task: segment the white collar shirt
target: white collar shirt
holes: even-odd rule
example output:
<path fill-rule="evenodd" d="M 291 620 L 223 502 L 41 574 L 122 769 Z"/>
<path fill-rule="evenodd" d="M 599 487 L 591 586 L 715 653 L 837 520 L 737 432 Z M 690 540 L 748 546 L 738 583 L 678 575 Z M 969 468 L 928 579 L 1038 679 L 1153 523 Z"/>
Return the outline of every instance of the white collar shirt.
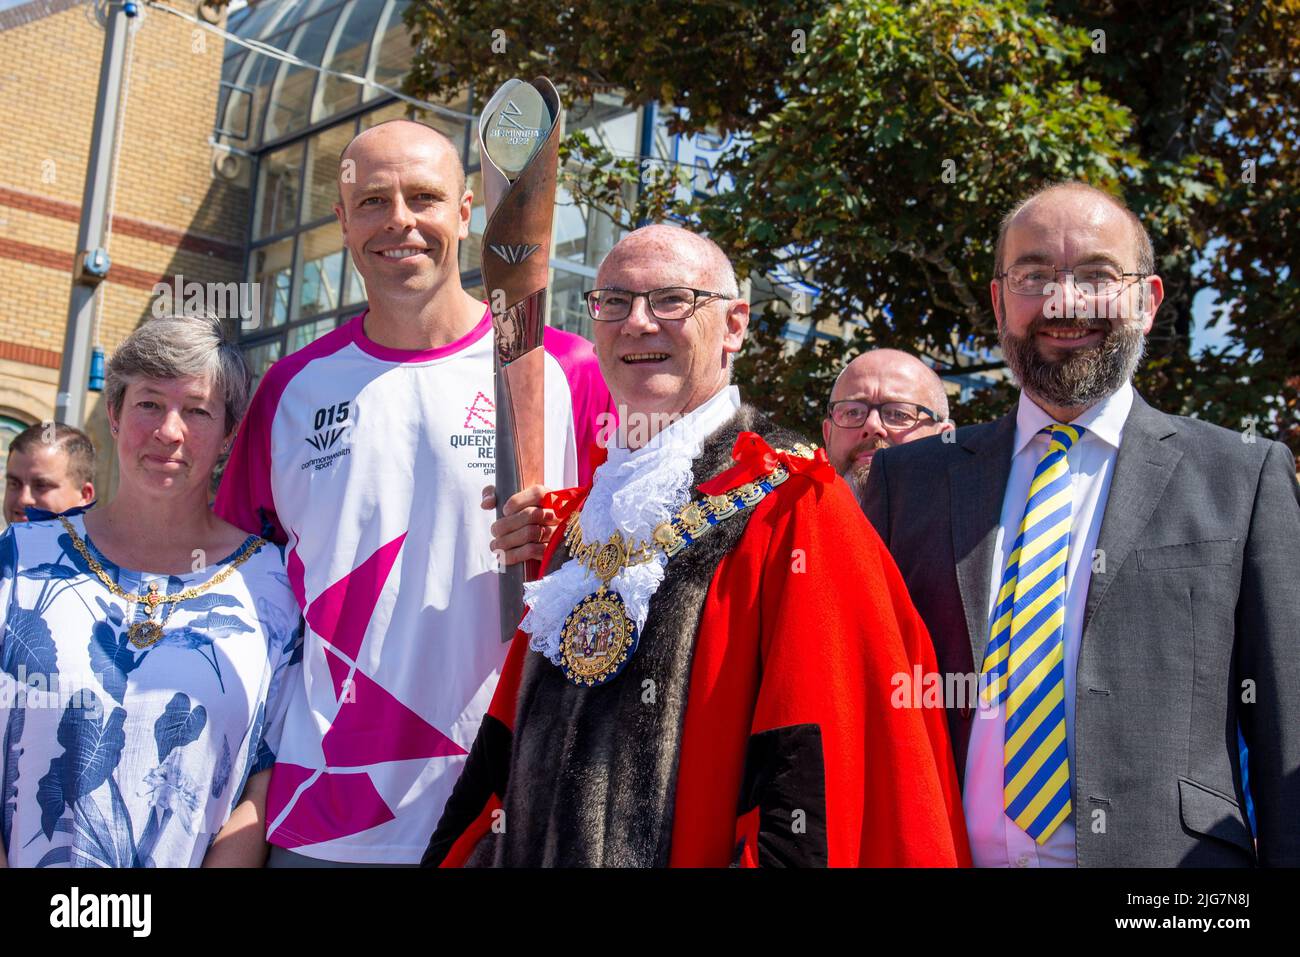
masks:
<path fill-rule="evenodd" d="M 1064 685 L 1067 743 L 1071 772 L 1072 802 L 1079 800 L 1073 789 L 1075 762 L 1074 742 L 1075 678 L 1087 595 L 1096 556 L 1095 551 L 1124 426 L 1135 399 L 1132 386 L 1126 383 L 1119 391 L 1089 408 L 1071 423 L 1087 430 L 1068 454 L 1072 493 L 1072 516 L 1067 567 L 1064 631 Z M 994 706 L 976 711 L 967 753 L 963 802 L 974 865 L 989 867 L 1076 866 L 1076 832 L 1073 814 L 1040 846 L 1005 814 L 1003 797 L 1004 709 Z M 1049 437 L 1040 431 L 1055 421 L 1022 391 L 1019 401 L 1013 452 L 996 540 L 985 619 L 995 604 L 1009 550 L 1018 533 L 1036 466 L 1048 450 Z"/>

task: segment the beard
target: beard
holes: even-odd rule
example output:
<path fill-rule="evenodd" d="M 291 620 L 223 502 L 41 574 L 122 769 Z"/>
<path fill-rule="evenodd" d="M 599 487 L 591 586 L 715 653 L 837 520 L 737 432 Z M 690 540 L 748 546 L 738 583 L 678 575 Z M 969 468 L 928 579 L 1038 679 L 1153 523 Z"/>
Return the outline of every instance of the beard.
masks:
<path fill-rule="evenodd" d="M 1030 325 L 1024 337 L 1008 332 L 1003 309 L 999 341 L 1008 367 L 1023 390 L 1046 404 L 1065 409 L 1086 408 L 1112 395 L 1131 380 L 1145 352 L 1146 340 L 1140 326 L 1128 319 L 1100 320 L 1107 323 L 1102 340 L 1092 348 L 1072 350 L 1059 359 L 1051 360 L 1042 355 L 1036 335 L 1045 328 L 1085 330 L 1097 327 L 1095 321 L 1037 317 Z"/>
<path fill-rule="evenodd" d="M 853 493 L 860 506 L 865 505 L 865 493 L 868 482 L 871 462 L 867 461 L 857 464 L 850 464 L 843 473 L 843 477 Z M 847 460 L 851 463 L 860 452 L 888 448 L 890 444 L 883 439 L 876 438 L 861 442 L 849 451 Z"/>
<path fill-rule="evenodd" d="M 866 492 L 869 476 L 869 463 L 865 465 L 851 469 L 846 473 L 844 477 L 859 506 L 865 508 L 866 502 Z"/>

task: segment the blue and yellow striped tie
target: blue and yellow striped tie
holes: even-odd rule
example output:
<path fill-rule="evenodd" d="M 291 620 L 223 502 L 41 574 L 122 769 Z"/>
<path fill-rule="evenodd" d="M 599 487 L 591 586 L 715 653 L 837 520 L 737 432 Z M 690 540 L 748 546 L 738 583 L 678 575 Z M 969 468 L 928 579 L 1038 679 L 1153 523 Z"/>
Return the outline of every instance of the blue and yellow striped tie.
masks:
<path fill-rule="evenodd" d="M 990 639 L 981 671 L 983 701 L 1005 705 L 1004 769 L 1004 807 L 1007 815 L 1039 844 L 1043 844 L 1071 813 L 1070 774 L 1066 736 L 1064 681 L 1064 628 L 1067 570 L 1072 511 L 1068 451 L 1086 431 L 1081 427 L 1056 424 L 1041 430 L 1049 436 L 1049 449 L 1036 467 L 1025 511 L 1014 546 L 1009 554 L 992 616 Z"/>

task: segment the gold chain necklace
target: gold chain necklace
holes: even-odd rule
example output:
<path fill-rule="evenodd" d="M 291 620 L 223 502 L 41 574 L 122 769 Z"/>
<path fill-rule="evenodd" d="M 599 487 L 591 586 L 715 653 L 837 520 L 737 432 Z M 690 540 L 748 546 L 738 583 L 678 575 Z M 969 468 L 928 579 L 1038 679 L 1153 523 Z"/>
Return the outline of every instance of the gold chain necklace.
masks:
<path fill-rule="evenodd" d="M 70 537 L 74 547 L 106 588 L 115 596 L 128 601 L 128 613 L 132 604 L 143 604 L 146 609 L 146 620 L 130 625 L 127 638 L 140 650 L 151 646 L 164 637 L 161 624 L 153 620 L 154 613 L 160 605 L 167 603 L 176 604 L 194 597 L 223 582 L 228 578 L 265 543 L 265 539 L 259 537 L 247 545 L 228 566 L 201 585 L 191 587 L 171 595 L 160 595 L 157 581 L 150 583 L 148 594 L 142 596 L 125 592 L 109 578 L 102 566 L 90 552 L 67 518 L 59 515 L 60 522 Z"/>
<path fill-rule="evenodd" d="M 560 653 L 565 677 L 575 684 L 589 687 L 606 682 L 619 673 L 639 644 L 639 628 L 628 614 L 625 603 L 610 581 L 624 569 L 650 561 L 661 550 L 669 560 L 692 544 L 709 529 L 755 505 L 788 479 L 789 471 L 779 464 L 760 480 L 746 483 L 726 493 L 686 502 L 670 519 L 654 527 L 650 539 L 637 543 L 626 539 L 616 529 L 606 541 L 587 541 L 581 530 L 581 513 L 570 516 L 564 540 L 572 558 L 595 574 L 602 581 L 596 591 L 583 598 L 569 613 L 560 631 Z"/>
<path fill-rule="evenodd" d="M 592 571 L 606 583 L 625 568 L 651 560 L 654 554 L 653 541 L 643 541 L 637 544 L 625 540 L 619 531 L 615 530 L 607 541 L 588 541 L 583 537 L 579 515 L 571 517 L 565 537 L 565 544 L 569 548 L 571 557 Z"/>
<path fill-rule="evenodd" d="M 649 539 L 634 544 L 615 530 L 607 541 L 587 540 L 582 533 L 580 512 L 570 517 L 565 535 L 565 544 L 572 558 L 593 572 L 606 584 L 622 570 L 651 560 L 657 550 L 672 558 L 708 528 L 746 508 L 756 505 L 767 493 L 760 482 L 749 482 L 726 494 L 709 496 L 688 502 L 671 517 L 654 528 Z M 779 465 L 763 480 L 772 488 L 788 479 L 788 471 Z"/>

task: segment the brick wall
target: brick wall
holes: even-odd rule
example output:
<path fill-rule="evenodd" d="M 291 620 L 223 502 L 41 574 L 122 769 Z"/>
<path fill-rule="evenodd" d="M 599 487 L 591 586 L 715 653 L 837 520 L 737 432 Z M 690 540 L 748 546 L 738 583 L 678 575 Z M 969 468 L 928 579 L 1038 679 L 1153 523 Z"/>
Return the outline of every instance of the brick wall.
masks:
<path fill-rule="evenodd" d="M 49 369 L 58 367 L 63 343 L 104 34 L 93 18 L 91 4 L 45 3 L 49 13 L 37 19 L 19 17 L 0 22 L 0 114 L 5 117 L 0 149 L 0 364 L 2 411 L 34 422 L 53 416 Z M 110 353 L 150 310 L 152 284 L 180 273 L 188 280 L 222 282 L 239 279 L 249 200 L 248 189 L 215 174 L 209 137 L 214 123 L 223 51 L 221 38 L 174 17 L 142 7 L 133 34 L 109 245 L 113 268 L 100 293 L 99 343 Z M 88 427 L 106 450 L 107 432 L 98 401 L 91 401 Z M 107 471 L 99 477 L 106 491 L 111 482 Z"/>

